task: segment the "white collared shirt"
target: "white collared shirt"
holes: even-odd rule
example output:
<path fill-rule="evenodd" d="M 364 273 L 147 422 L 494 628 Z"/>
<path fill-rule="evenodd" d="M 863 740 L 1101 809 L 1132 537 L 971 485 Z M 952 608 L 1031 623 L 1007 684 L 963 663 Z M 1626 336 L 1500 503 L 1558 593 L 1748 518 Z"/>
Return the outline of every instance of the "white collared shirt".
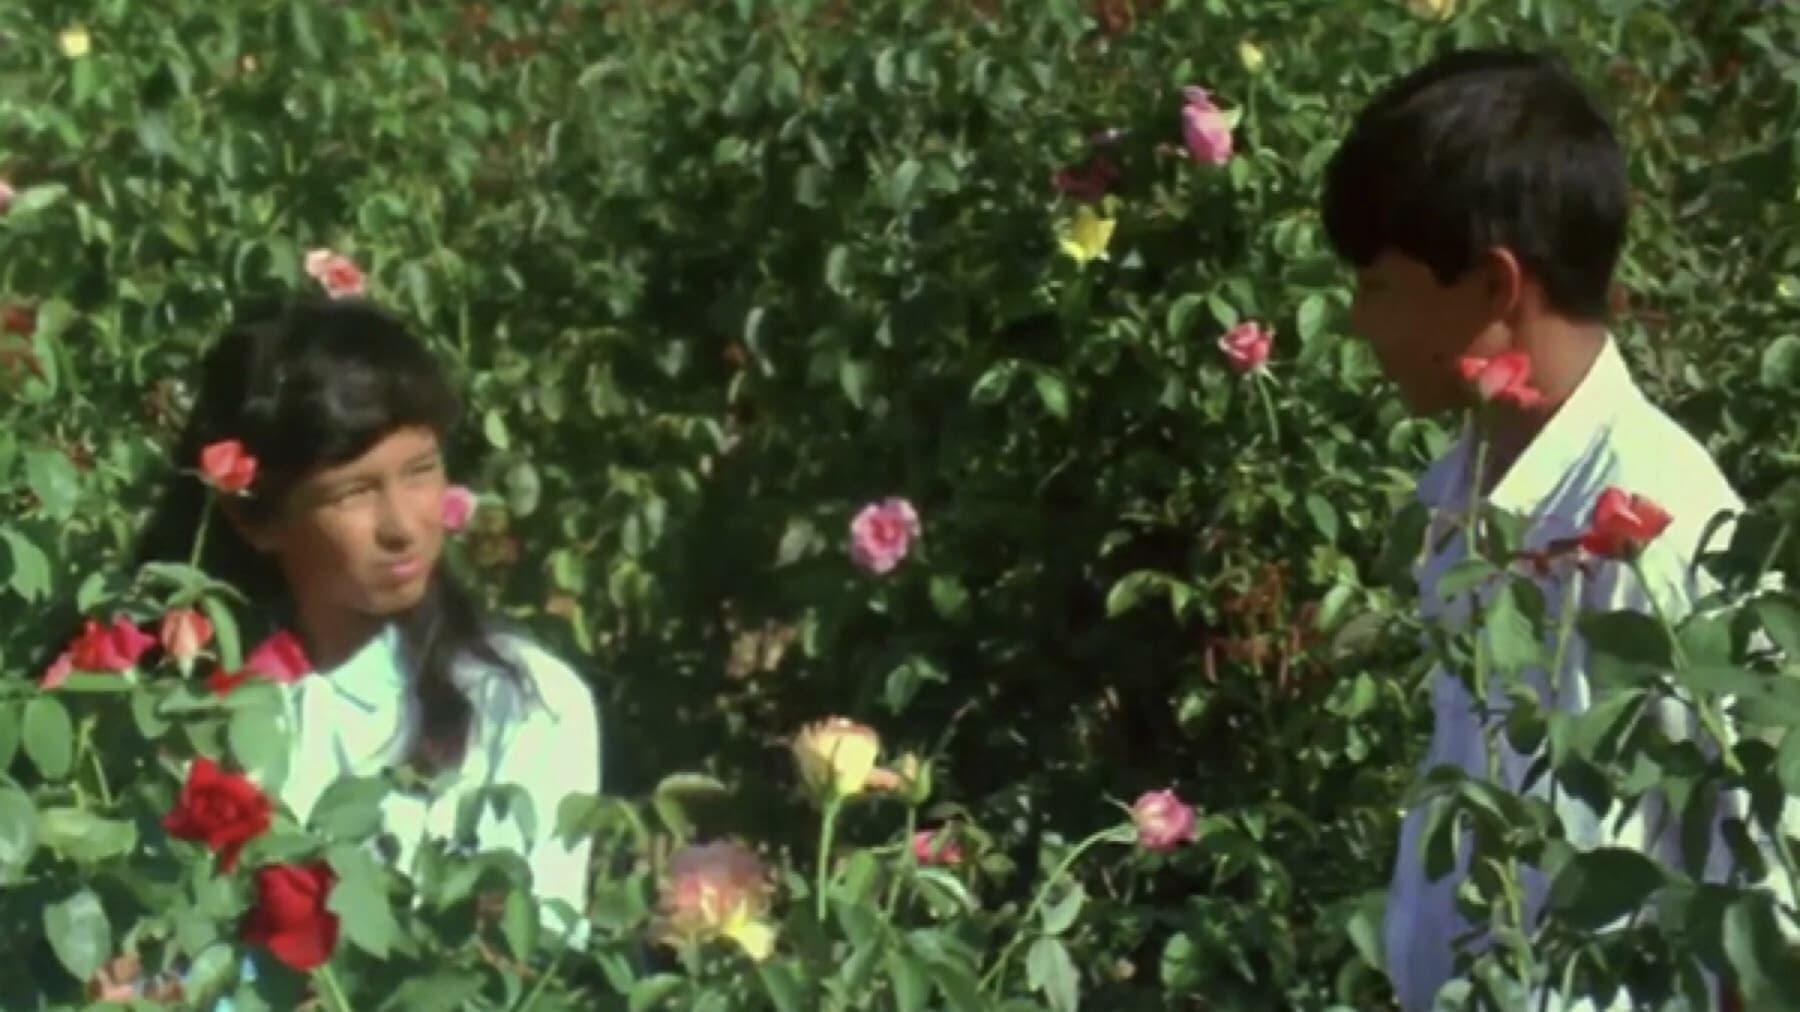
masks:
<path fill-rule="evenodd" d="M 526 678 L 520 686 L 486 664 L 469 659 L 459 664 L 454 678 L 471 699 L 475 715 L 465 759 L 440 792 L 431 798 L 391 791 L 383 802 L 384 829 L 399 843 L 398 869 L 410 870 L 420 837 L 454 839 L 459 802 L 470 792 L 485 785 L 517 785 L 530 797 L 536 826 L 528 839 L 515 818 L 499 819 L 489 807 L 476 828 L 480 850 L 511 849 L 527 859 L 539 899 L 564 901 L 580 915 L 587 907 L 590 842 L 566 846 L 555 836 L 558 806 L 569 793 L 597 794 L 601 773 L 599 723 L 593 692 L 566 664 L 524 637 L 498 634 L 493 642 Z M 341 776 L 372 776 L 401 762 L 418 715 L 400 656 L 398 630 L 390 626 L 337 668 L 302 679 L 289 688 L 291 744 L 288 772 L 279 797 L 303 824 L 323 791 Z M 544 922 L 558 931 L 573 928 L 576 942 L 585 935 L 545 911 Z"/>
<path fill-rule="evenodd" d="M 1652 499 L 1672 514 L 1673 522 L 1642 556 L 1641 566 L 1657 598 L 1676 620 L 1688 611 L 1700 588 L 1689 584 L 1689 570 L 1707 526 L 1720 511 L 1740 512 L 1743 505 L 1704 448 L 1643 396 L 1610 338 L 1582 382 L 1495 486 L 1488 500 L 1497 507 L 1532 519 L 1525 547 L 1534 550 L 1585 531 L 1600 493 L 1610 485 Z M 1406 813 L 1388 900 L 1385 936 L 1387 968 L 1404 1011 L 1428 1010 L 1437 992 L 1454 974 L 1453 940 L 1472 926 L 1455 911 L 1454 896 L 1461 869 L 1436 882 L 1427 881 L 1422 860 L 1422 832 L 1427 805 Z M 1580 848 L 1608 845 L 1633 848 L 1680 867 L 1679 833 L 1653 796 L 1634 816 L 1620 821 L 1617 810 L 1598 814 L 1564 790 L 1555 802 L 1570 845 Z M 1421 773 L 1444 764 L 1480 779 L 1487 778 L 1486 744 L 1470 693 L 1441 667 L 1432 673 L 1433 731 Z M 1435 512 L 1429 546 L 1460 525 L 1470 482 L 1472 440 L 1467 433 L 1419 480 L 1418 497 Z M 1457 535 L 1427 559 L 1417 573 L 1424 618 L 1453 628 L 1467 621 L 1467 596 L 1448 606 L 1440 602 L 1436 584 L 1448 568 L 1464 556 L 1464 539 Z M 1592 611 L 1651 610 L 1650 600 L 1626 566 L 1607 562 L 1583 587 L 1581 608 Z M 1585 653 L 1578 641 L 1569 649 L 1565 671 L 1553 700 L 1541 671 L 1535 679 L 1541 698 L 1562 711 L 1581 712 L 1594 702 L 1585 672 Z M 1501 741 L 1500 767 L 1506 788 L 1516 791 L 1534 757 L 1517 755 Z M 1525 874 L 1528 918 L 1540 910 L 1547 884 L 1539 873 Z M 1693 733 L 1688 715 L 1670 705 L 1655 715 L 1672 729 Z M 1724 847 L 1715 845 L 1709 853 L 1708 880 L 1724 876 Z M 1563 594 L 1547 587 L 1545 597 L 1554 618 Z M 1547 797 L 1551 777 L 1541 777 L 1530 793 Z M 1556 1002 L 1550 1008 L 1593 1008 Z"/>

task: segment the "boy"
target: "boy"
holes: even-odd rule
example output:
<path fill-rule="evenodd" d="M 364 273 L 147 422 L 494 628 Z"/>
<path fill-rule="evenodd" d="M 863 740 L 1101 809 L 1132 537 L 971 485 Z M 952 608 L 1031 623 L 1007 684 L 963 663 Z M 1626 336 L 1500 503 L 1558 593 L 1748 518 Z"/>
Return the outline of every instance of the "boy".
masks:
<path fill-rule="evenodd" d="M 1613 485 L 1658 503 L 1674 520 L 1640 560 L 1653 593 L 1679 617 L 1694 595 L 1686 575 L 1708 520 L 1742 504 L 1705 450 L 1642 395 L 1604 324 L 1612 275 L 1623 244 L 1629 200 L 1624 157 L 1604 117 L 1558 61 L 1525 52 L 1489 50 L 1452 53 L 1390 85 L 1361 113 L 1328 167 L 1323 199 L 1324 224 L 1334 248 L 1358 273 L 1352 320 L 1411 409 L 1433 415 L 1469 406 L 1471 395 L 1458 360 L 1523 351 L 1542 402 L 1530 407 L 1495 405 L 1484 494 L 1497 507 L 1532 518 L 1528 546 L 1538 547 L 1582 533 L 1603 490 Z M 1440 987 L 1455 975 L 1453 939 L 1470 927 L 1453 907 L 1458 874 L 1428 882 L 1421 857 L 1422 808 L 1407 813 L 1390 891 L 1386 930 L 1388 970 L 1403 1010 L 1427 1010 Z M 1479 779 L 1489 775 L 1485 741 L 1471 698 L 1460 682 L 1440 670 L 1433 675 L 1433 734 L 1422 771 L 1448 763 Z M 1592 811 L 1565 793 L 1555 803 L 1572 845 L 1631 847 L 1678 865 L 1678 842 L 1663 820 Z M 1459 516 L 1468 498 L 1470 439 L 1468 434 L 1422 477 L 1418 495 L 1439 515 Z M 1650 600 L 1624 565 L 1606 565 L 1584 589 L 1583 608 L 1650 610 Z M 1576 650 L 1558 688 L 1556 706 L 1581 711 L 1592 695 Z M 1431 611 L 1438 576 L 1463 553 L 1462 539 L 1454 538 L 1420 570 L 1421 599 Z M 1504 787 L 1517 790 L 1531 759 L 1500 748 Z M 1546 882 L 1536 873 L 1526 875 L 1528 918 L 1541 908 Z"/>

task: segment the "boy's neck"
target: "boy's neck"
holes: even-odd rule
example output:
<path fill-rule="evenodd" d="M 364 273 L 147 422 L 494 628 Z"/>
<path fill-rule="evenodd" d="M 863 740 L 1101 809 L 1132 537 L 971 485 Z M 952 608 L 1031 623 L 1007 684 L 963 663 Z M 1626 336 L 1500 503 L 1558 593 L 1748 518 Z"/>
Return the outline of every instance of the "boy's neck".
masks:
<path fill-rule="evenodd" d="M 1563 404 L 1575 393 L 1604 349 L 1609 335 L 1604 324 L 1572 321 L 1561 316 L 1543 316 L 1515 330 L 1513 348 L 1528 354 L 1532 364 L 1531 385 L 1544 396 L 1540 406 L 1527 410 L 1501 406 L 1494 414 L 1491 432 L 1494 467 L 1490 468 L 1486 491 L 1494 488 Z"/>

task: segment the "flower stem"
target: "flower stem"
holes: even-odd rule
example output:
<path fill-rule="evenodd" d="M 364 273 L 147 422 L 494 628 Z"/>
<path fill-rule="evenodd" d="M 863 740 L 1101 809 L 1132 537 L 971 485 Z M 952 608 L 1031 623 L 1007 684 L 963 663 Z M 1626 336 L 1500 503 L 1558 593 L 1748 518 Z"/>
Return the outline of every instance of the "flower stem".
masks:
<path fill-rule="evenodd" d="M 209 490 L 205 499 L 189 561 L 190 568 L 199 568 L 204 546 L 209 530 L 214 510 L 214 497 Z"/>
<path fill-rule="evenodd" d="M 321 988 L 330 999 L 330 1004 L 339 1012 L 353 1012 L 352 1007 L 349 1003 L 338 981 L 329 964 L 321 965 L 313 974 L 320 984 Z"/>
<path fill-rule="evenodd" d="M 1089 836 L 1078 844 L 1069 852 L 1039 889 L 1022 917 L 1019 927 L 1003 950 L 992 968 L 981 978 L 980 987 L 984 988 L 1002 979 L 1004 970 L 1012 955 L 1025 938 L 1029 925 L 1047 899 L 1050 888 L 1065 876 L 1076 861 L 1087 851 L 1096 845 L 1109 839 L 1118 831 L 1117 827 L 1109 827 Z"/>
<path fill-rule="evenodd" d="M 1279 445 L 1279 432 L 1278 417 L 1266 384 L 1267 376 L 1263 369 L 1258 369 L 1251 374 L 1252 381 L 1262 406 L 1272 445 Z"/>
<path fill-rule="evenodd" d="M 1688 660 L 1673 623 L 1654 587 L 1648 580 L 1639 560 L 1634 557 L 1628 563 L 1645 595 L 1649 599 L 1653 613 L 1667 636 L 1675 663 L 1681 670 L 1689 667 Z M 1743 769 L 1726 735 L 1723 718 L 1709 701 L 1696 697 L 1691 704 L 1706 732 L 1714 738 L 1727 771 L 1735 776 L 1743 774 Z"/>
<path fill-rule="evenodd" d="M 891 883 L 884 907 L 884 915 L 891 920 L 896 909 L 902 880 L 911 880 L 917 868 L 917 857 L 914 851 L 913 839 L 917 831 L 917 808 L 908 804 L 906 816 L 906 828 L 902 844 L 903 876 L 896 876 Z"/>
<path fill-rule="evenodd" d="M 514 1012 L 527 1012 L 546 988 L 555 975 L 570 948 L 570 939 L 574 934 L 574 928 L 570 928 L 563 936 L 562 945 L 533 986 L 523 997 Z"/>
<path fill-rule="evenodd" d="M 831 855 L 836 822 L 843 800 L 835 794 L 826 803 L 822 814 L 816 880 L 816 916 L 821 925 L 825 922 L 827 911 L 827 890 L 830 878 Z"/>
<path fill-rule="evenodd" d="M 79 733 L 77 746 L 78 754 L 84 755 L 89 761 L 95 777 L 101 806 L 110 809 L 113 801 L 108 780 L 104 769 L 103 760 L 98 750 L 94 748 L 92 738 L 96 720 L 91 717 L 83 721 Z"/>

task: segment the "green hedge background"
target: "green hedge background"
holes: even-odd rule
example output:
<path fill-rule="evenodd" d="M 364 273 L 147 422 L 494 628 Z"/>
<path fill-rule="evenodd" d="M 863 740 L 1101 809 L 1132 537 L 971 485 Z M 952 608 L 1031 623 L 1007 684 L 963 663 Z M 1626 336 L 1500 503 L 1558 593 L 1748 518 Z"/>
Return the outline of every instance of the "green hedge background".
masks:
<path fill-rule="evenodd" d="M 306 286 L 304 252 L 331 246 L 368 268 L 373 296 L 413 320 L 457 370 L 470 404 L 455 471 L 490 499 L 459 559 L 488 597 L 591 675 L 602 702 L 613 791 L 641 794 L 672 769 L 706 769 L 734 789 L 702 823 L 798 846 L 813 825 L 791 787 L 783 740 L 802 720 L 843 712 L 880 725 L 891 744 L 941 753 L 940 790 L 1010 859 L 984 871 L 1000 895 L 1037 863 L 1046 836 L 1094 829 L 1104 800 L 1170 785 L 1214 815 L 1209 840 L 1148 878 L 1093 876 L 1092 900 L 1154 898 L 1160 917 L 1098 918 L 1074 946 L 1097 1009 L 1366 1006 L 1379 994 L 1377 908 L 1424 719 L 1406 612 L 1378 563 L 1385 524 L 1447 429 L 1406 417 L 1344 325 L 1349 276 L 1325 248 L 1315 206 L 1323 162 L 1375 87 L 1448 46 L 1506 42 L 1557 48 L 1611 109 L 1629 150 L 1637 202 L 1614 327 L 1647 389 L 1704 439 L 1751 500 L 1773 496 L 1800 459 L 1800 18 L 1792 5 L 1744 0 L 1502 0 L 1438 4 L 1312 0 L 439 3 L 293 0 L 13 0 L 0 9 L 0 174 L 21 192 L 0 226 L 0 602 L 0 676 L 24 680 L 52 634 L 48 610 L 116 581 L 191 393 L 197 356 L 247 300 Z M 1075 207 L 1049 181 L 1117 130 L 1117 227 L 1108 259 L 1078 266 L 1055 243 Z M 872 580 L 848 563 L 845 529 L 856 508 L 890 494 L 911 498 L 924 520 L 924 545 L 893 577 Z M 1198 84 L 1242 117 L 1228 166 L 1197 166 L 1180 147 L 1181 88 Z M 1277 432 L 1214 343 L 1241 318 L 1274 326 Z"/>

